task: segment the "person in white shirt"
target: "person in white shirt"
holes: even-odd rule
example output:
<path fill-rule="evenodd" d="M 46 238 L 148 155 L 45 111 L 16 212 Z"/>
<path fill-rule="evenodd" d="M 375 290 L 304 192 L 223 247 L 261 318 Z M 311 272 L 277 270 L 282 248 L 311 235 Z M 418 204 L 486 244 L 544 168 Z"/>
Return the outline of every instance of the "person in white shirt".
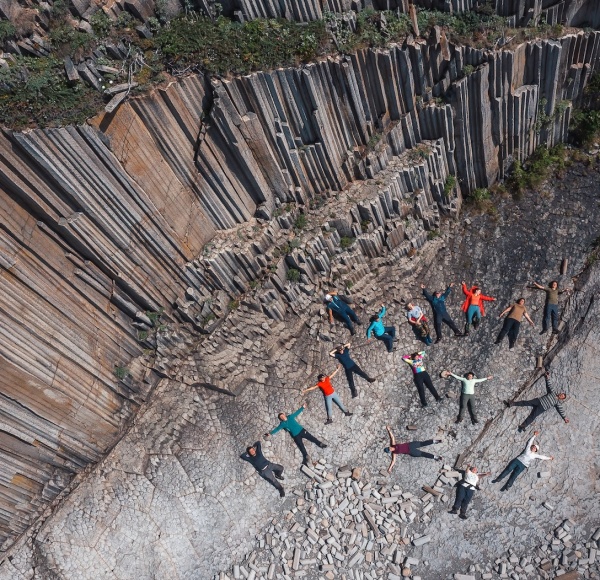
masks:
<path fill-rule="evenodd" d="M 539 431 L 535 431 L 533 435 L 528 442 L 523 453 L 516 458 L 512 460 L 500 475 L 491 482 L 496 483 L 500 481 L 510 473 L 511 474 L 506 484 L 501 489 L 501 491 L 507 491 L 513 484 L 516 479 L 524 470 L 528 468 L 534 459 L 549 460 L 553 460 L 554 456 L 547 456 L 539 454 L 539 445 L 534 443 L 535 438 L 539 435 Z"/>
<path fill-rule="evenodd" d="M 479 379 L 475 378 L 474 373 L 470 372 L 466 373 L 464 377 L 459 376 L 449 371 L 444 371 L 450 376 L 462 382 L 462 392 L 460 400 L 459 414 L 455 422 L 458 423 L 462 422 L 465 408 L 468 408 L 472 423 L 475 424 L 479 422 L 476 416 L 474 403 L 475 391 L 475 385 L 493 378 L 492 376 Z"/>
<path fill-rule="evenodd" d="M 413 328 L 415 335 L 427 345 L 431 345 L 433 341 L 430 335 L 428 320 L 420 307 L 415 305 L 410 301 L 405 307 L 407 320 Z"/>
<path fill-rule="evenodd" d="M 467 519 L 466 511 L 476 489 L 479 489 L 478 484 L 480 478 L 490 475 L 490 472 L 482 473 L 478 473 L 477 467 L 473 466 L 468 466 L 464 473 L 463 478 L 457 485 L 457 489 L 456 498 L 452 510 L 448 513 L 455 514 L 460 513 L 459 517 L 462 519 Z"/>

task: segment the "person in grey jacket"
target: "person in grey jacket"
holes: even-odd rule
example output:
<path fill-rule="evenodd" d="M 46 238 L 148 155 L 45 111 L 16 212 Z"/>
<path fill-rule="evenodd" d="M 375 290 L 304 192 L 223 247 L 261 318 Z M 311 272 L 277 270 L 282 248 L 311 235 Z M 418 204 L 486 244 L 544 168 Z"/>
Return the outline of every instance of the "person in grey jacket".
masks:
<path fill-rule="evenodd" d="M 556 393 L 551 383 L 549 370 L 545 374 L 546 388 L 547 392 L 544 396 L 530 400 L 514 402 L 506 401 L 505 404 L 510 407 L 513 406 L 519 406 L 532 407 L 531 413 L 519 427 L 517 431 L 522 432 L 542 414 L 549 409 L 555 408 L 566 424 L 570 422 L 566 415 L 562 403 L 566 398 L 566 393 Z"/>
<path fill-rule="evenodd" d="M 539 444 L 534 444 L 535 438 L 539 435 L 539 431 L 535 431 L 533 435 L 529 440 L 523 452 L 517 458 L 513 459 L 498 477 L 491 482 L 496 483 L 502 480 L 510 473 L 510 476 L 507 482 L 501 489 L 501 491 L 506 491 L 511 488 L 518 476 L 529 467 L 531 463 L 534 459 L 547 460 L 553 460 L 553 456 L 547 456 L 539 454 Z"/>

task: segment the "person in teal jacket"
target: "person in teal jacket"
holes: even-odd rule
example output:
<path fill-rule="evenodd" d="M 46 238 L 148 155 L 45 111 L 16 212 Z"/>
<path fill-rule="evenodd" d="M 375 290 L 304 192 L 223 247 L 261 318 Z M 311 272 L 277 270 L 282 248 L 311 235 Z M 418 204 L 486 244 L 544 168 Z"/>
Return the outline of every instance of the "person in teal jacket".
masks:
<path fill-rule="evenodd" d="M 383 341 L 389 354 L 393 351 L 393 344 L 396 330 L 394 326 L 389 327 L 384 325 L 382 321 L 386 313 L 386 308 L 383 304 L 378 314 L 371 317 L 370 320 L 370 324 L 366 332 L 367 339 L 370 340 L 372 335 L 377 339 Z"/>
<path fill-rule="evenodd" d="M 269 432 L 264 435 L 267 438 L 283 429 L 289 433 L 303 456 L 303 464 L 308 465 L 309 459 L 308 454 L 304 445 L 303 438 L 314 443 L 321 448 L 327 448 L 326 444 L 322 443 L 297 422 L 296 418 L 306 409 L 304 405 L 291 414 L 286 416 L 284 413 L 280 413 L 278 417 L 280 421 L 279 425 Z"/>

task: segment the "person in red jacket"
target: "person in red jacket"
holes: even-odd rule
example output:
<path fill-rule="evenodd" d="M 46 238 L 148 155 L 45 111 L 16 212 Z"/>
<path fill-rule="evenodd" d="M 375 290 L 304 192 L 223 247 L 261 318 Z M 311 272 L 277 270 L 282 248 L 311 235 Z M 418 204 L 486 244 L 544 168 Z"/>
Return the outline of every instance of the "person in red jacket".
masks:
<path fill-rule="evenodd" d="M 469 330 L 472 323 L 475 330 L 478 328 L 481 318 L 485 315 L 484 302 L 487 301 L 496 301 L 496 298 L 483 295 L 480 288 L 477 286 L 473 286 L 469 289 L 468 289 L 465 281 L 462 281 L 462 290 L 466 297 L 466 298 L 462 306 L 462 309 L 466 316 L 466 321 L 464 334 L 469 334 Z"/>

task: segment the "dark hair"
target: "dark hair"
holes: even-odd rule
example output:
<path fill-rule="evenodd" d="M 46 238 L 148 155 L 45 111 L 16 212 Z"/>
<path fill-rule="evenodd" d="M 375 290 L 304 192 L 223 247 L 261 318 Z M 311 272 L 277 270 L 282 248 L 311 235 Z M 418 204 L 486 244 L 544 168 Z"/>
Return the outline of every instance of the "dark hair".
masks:
<path fill-rule="evenodd" d="M 279 412 L 277 416 L 278 418 L 282 415 L 285 415 L 285 413 L 281 412 Z"/>
<path fill-rule="evenodd" d="M 385 453 L 391 453 L 391 447 L 387 446 L 389 447 L 385 447 L 384 450 Z"/>
<path fill-rule="evenodd" d="M 345 350 L 346 346 L 342 344 L 337 347 L 338 352 L 339 351 L 341 350 L 341 351 Z"/>
<path fill-rule="evenodd" d="M 248 448 L 247 446 L 246 452 L 248 453 L 251 451 L 249 450 L 254 450 L 254 447 L 253 446 L 249 446 Z"/>
<path fill-rule="evenodd" d="M 474 373 L 471 371 L 467 372 L 464 375 L 465 379 L 468 375 L 473 375 L 471 376 L 476 377 L 475 373 Z"/>
<path fill-rule="evenodd" d="M 410 356 L 411 359 L 415 359 L 418 355 L 419 357 L 419 352 L 414 352 L 416 353 L 412 353 Z"/>
<path fill-rule="evenodd" d="M 519 297 L 515 302 L 515 303 L 519 303 L 521 300 L 525 301 L 525 298 L 523 297 Z"/>
<path fill-rule="evenodd" d="M 373 322 L 378 320 L 379 319 L 379 315 L 377 314 L 374 315 L 369 318 L 370 322 Z"/>
<path fill-rule="evenodd" d="M 556 284 L 558 288 L 559 283 L 557 282 L 559 281 L 553 280 L 549 282 L 549 286 L 552 286 L 552 284 Z"/>
<path fill-rule="evenodd" d="M 317 378 L 318 378 L 319 381 L 323 380 L 323 379 L 327 376 L 323 374 L 319 374 Z"/>

